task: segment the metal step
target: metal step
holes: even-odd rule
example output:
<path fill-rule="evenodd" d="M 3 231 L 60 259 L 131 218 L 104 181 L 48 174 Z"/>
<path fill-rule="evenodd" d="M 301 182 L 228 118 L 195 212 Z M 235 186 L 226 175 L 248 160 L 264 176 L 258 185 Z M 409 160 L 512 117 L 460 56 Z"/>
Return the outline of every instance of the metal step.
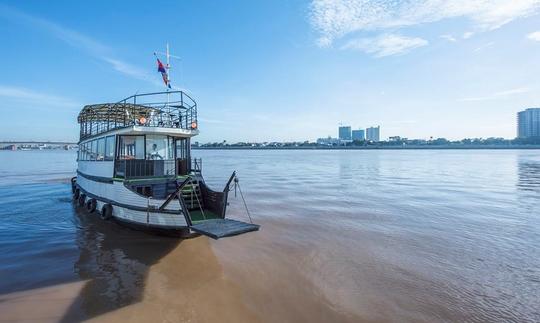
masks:
<path fill-rule="evenodd" d="M 189 210 L 199 209 L 204 206 L 202 199 L 202 193 L 198 182 L 194 182 L 187 184 L 182 188 L 181 193 L 184 200 L 185 204 Z"/>
<path fill-rule="evenodd" d="M 212 238 L 215 239 L 237 235 L 253 231 L 258 231 L 260 226 L 258 225 L 230 219 L 212 219 L 199 222 L 189 227 L 194 231 Z"/>

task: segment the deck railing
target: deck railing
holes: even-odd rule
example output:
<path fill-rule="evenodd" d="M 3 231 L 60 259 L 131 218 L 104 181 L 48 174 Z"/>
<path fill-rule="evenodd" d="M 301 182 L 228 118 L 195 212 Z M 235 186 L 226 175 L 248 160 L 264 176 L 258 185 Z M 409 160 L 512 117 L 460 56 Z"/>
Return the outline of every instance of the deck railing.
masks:
<path fill-rule="evenodd" d="M 162 92 L 134 95 L 115 103 L 110 103 L 90 105 L 85 106 L 77 118 L 80 125 L 80 139 L 82 140 L 101 133 L 128 126 L 164 127 L 169 128 L 176 128 L 188 130 L 196 130 L 198 126 L 197 121 L 197 104 L 191 97 L 182 91 L 171 91 L 167 92 Z"/>
<path fill-rule="evenodd" d="M 115 161 L 115 177 L 130 179 L 150 177 L 176 176 L 175 160 L 150 160 L 134 159 L 132 160 L 119 160 Z"/>
<path fill-rule="evenodd" d="M 191 167 L 191 171 L 195 172 L 196 173 L 201 173 L 202 171 L 202 159 L 200 158 L 193 158 L 192 160 Z"/>
<path fill-rule="evenodd" d="M 166 177 L 180 175 L 186 175 L 191 172 L 198 173 L 202 173 L 202 159 L 195 158 L 191 160 L 191 165 L 187 164 L 185 159 L 169 160 L 145 160 L 141 159 L 121 160 L 115 160 L 115 169 L 114 173 L 116 178 L 132 179 L 150 177 Z"/>

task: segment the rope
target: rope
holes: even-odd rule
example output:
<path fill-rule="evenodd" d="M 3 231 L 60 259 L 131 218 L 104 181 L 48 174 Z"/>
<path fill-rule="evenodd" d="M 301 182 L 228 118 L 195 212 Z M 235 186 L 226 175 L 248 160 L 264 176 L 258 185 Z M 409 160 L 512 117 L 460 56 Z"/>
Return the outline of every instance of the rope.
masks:
<path fill-rule="evenodd" d="M 238 188 L 239 191 L 248 216 L 249 218 L 250 223 L 253 224 L 251 216 L 248 208 L 246 203 L 238 180 L 235 180 L 235 190 L 237 184 Z M 235 191 L 236 193 L 236 190 Z"/>

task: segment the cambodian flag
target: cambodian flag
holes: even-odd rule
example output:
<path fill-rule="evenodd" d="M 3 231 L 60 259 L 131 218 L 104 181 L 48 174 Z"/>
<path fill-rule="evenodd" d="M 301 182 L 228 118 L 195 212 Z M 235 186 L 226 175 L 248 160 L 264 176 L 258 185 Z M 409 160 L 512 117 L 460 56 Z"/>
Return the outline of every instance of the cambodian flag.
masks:
<path fill-rule="evenodd" d="M 157 61 L 158 65 L 158 73 L 159 71 L 162 75 L 163 80 L 165 84 L 168 88 L 171 88 L 171 86 L 169 81 L 167 72 L 163 64 L 162 63 L 158 57 Z"/>

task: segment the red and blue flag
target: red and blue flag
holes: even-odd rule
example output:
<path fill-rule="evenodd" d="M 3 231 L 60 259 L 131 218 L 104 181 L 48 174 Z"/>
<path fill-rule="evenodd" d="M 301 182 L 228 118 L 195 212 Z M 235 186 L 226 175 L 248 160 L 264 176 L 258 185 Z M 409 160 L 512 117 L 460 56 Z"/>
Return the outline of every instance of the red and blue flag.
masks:
<path fill-rule="evenodd" d="M 158 65 L 158 73 L 159 71 L 162 75 L 163 80 L 165 84 L 168 88 L 172 88 L 171 87 L 166 69 L 165 68 L 161 61 L 160 61 L 158 57 L 157 61 Z"/>

